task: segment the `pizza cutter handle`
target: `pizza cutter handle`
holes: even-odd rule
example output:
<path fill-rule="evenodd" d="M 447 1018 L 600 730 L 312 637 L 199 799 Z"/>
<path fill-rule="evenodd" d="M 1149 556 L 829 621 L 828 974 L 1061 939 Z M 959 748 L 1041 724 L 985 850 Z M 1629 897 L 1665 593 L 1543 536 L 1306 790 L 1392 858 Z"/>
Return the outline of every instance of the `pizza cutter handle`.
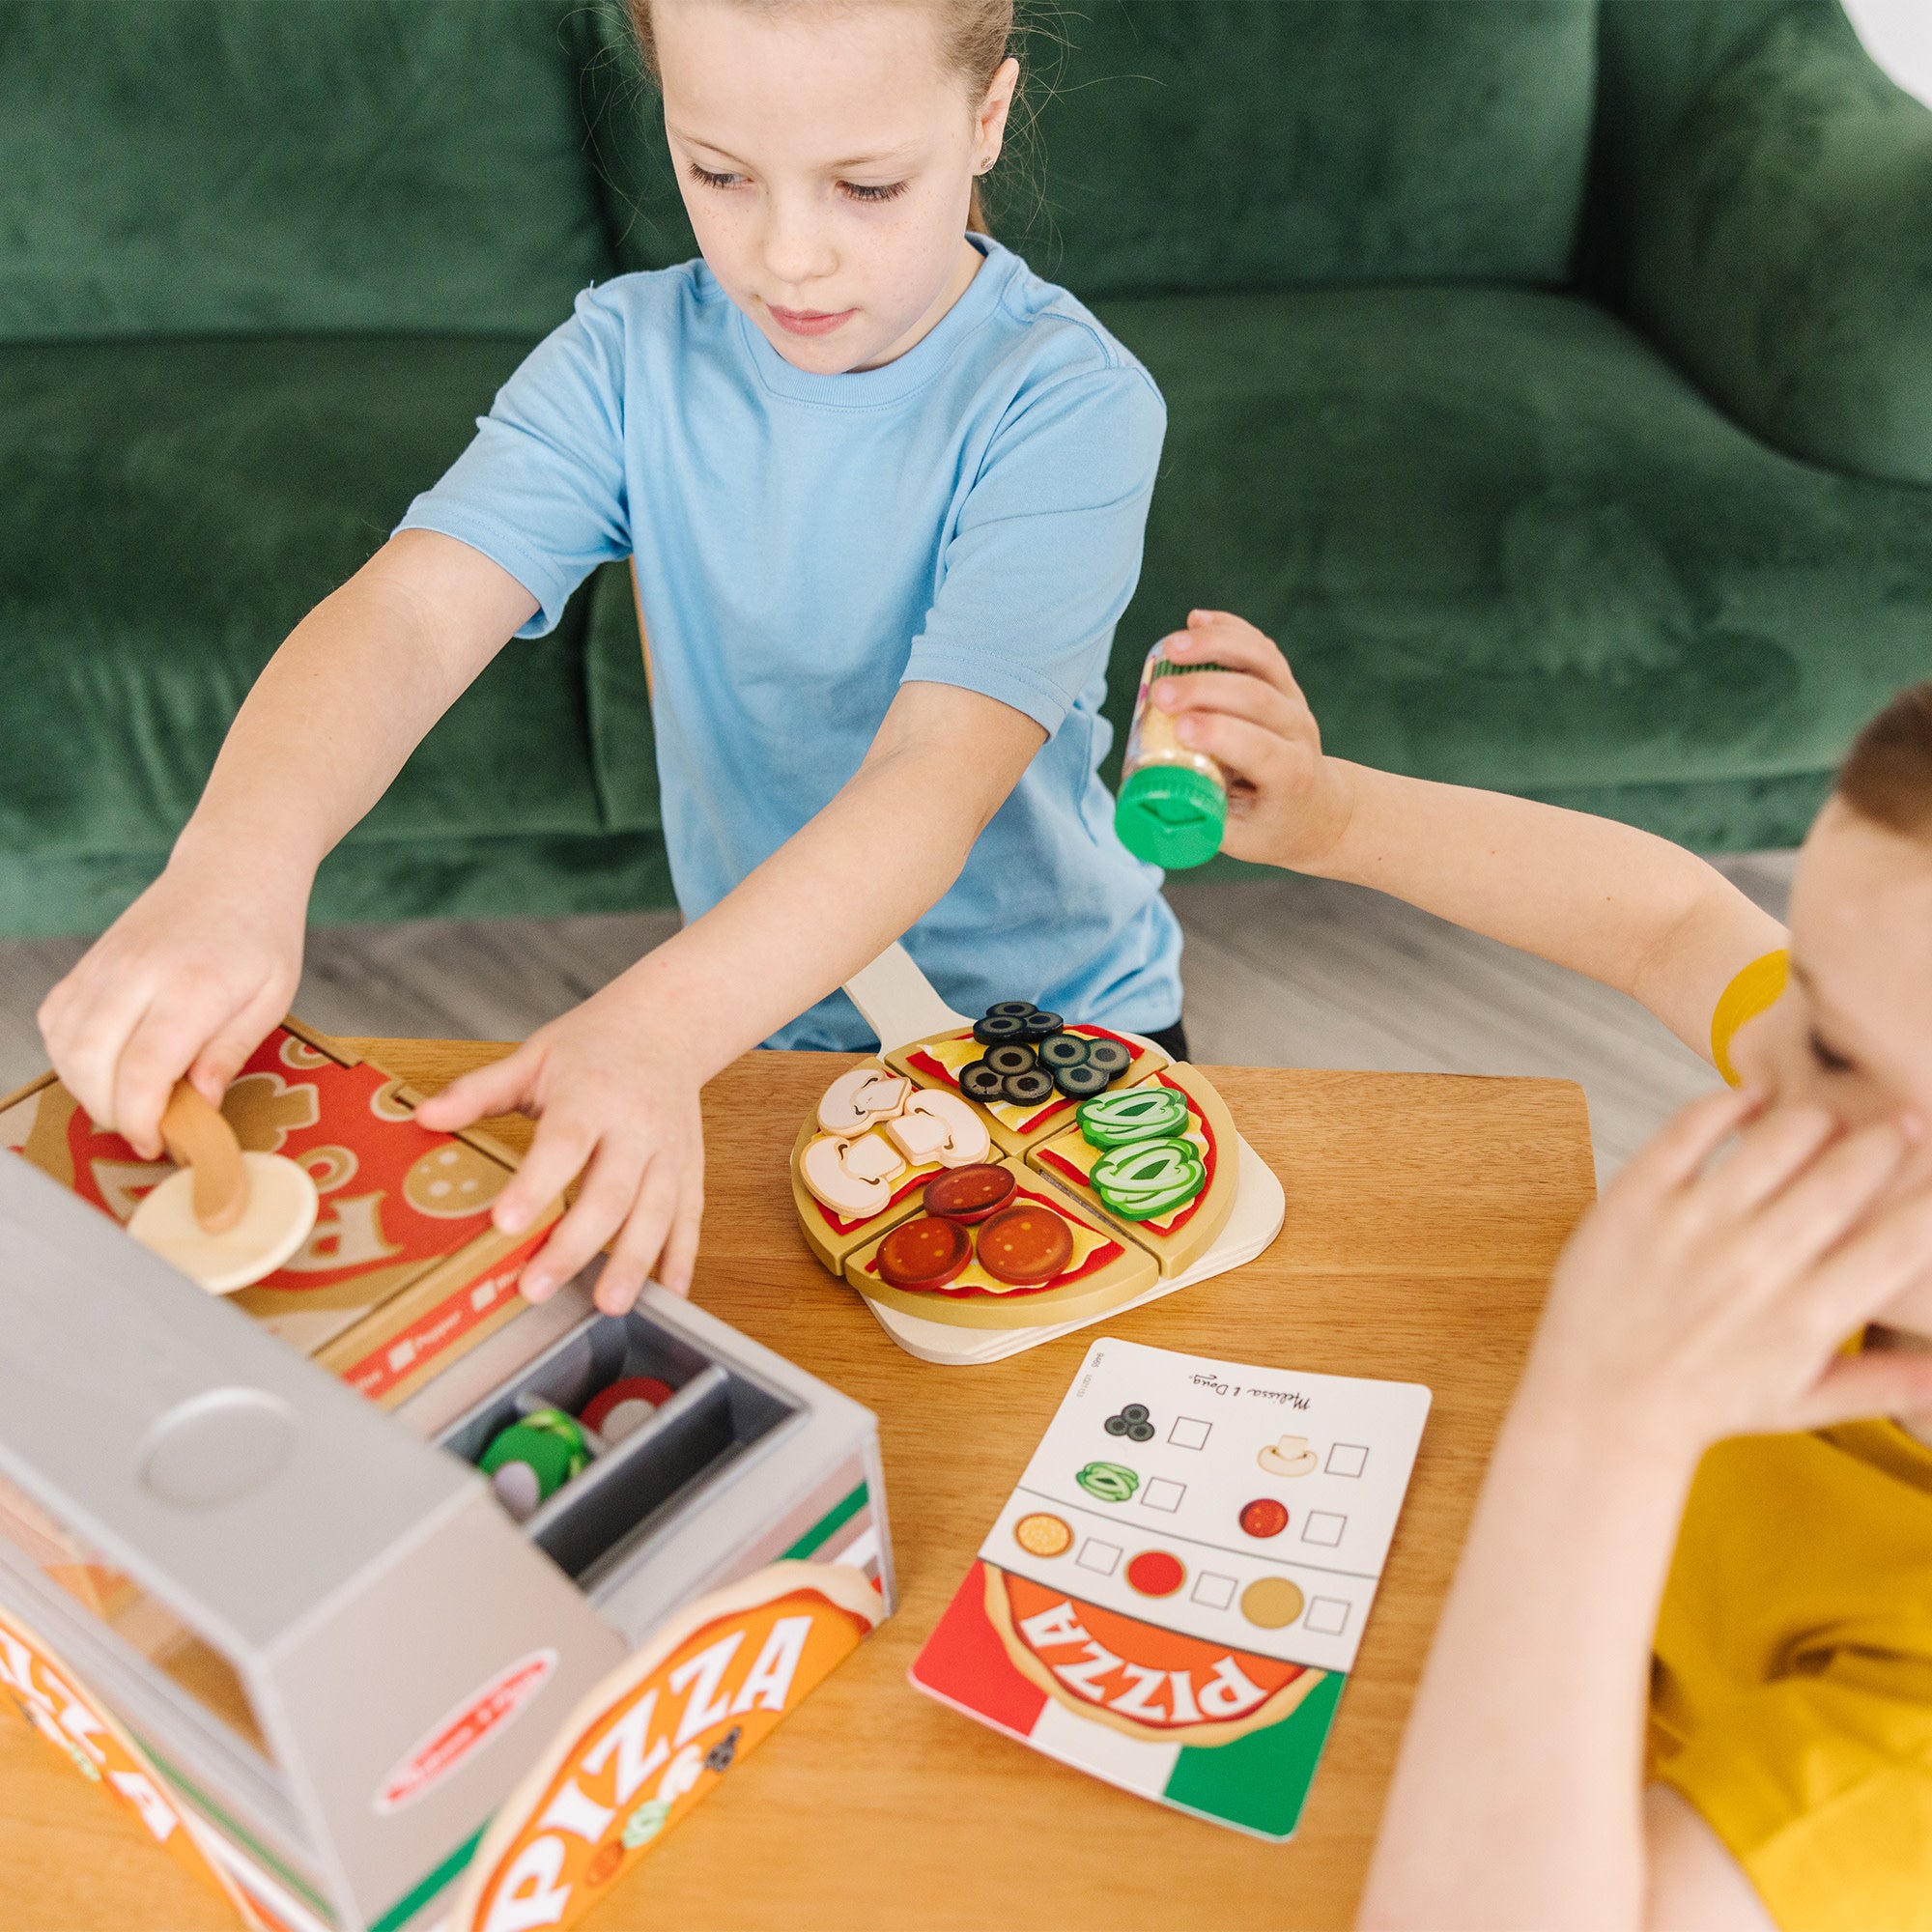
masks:
<path fill-rule="evenodd" d="M 193 1174 L 193 1212 L 200 1227 L 208 1234 L 222 1234 L 238 1224 L 248 1205 L 248 1180 L 238 1138 L 226 1119 L 185 1080 L 177 1082 L 160 1121 L 161 1137 L 171 1159 Z"/>
<path fill-rule="evenodd" d="M 890 1052 L 908 1042 L 967 1024 L 965 1017 L 949 1008 L 900 943 L 895 942 L 843 984 L 845 991 L 879 1039 L 881 1052 Z"/>

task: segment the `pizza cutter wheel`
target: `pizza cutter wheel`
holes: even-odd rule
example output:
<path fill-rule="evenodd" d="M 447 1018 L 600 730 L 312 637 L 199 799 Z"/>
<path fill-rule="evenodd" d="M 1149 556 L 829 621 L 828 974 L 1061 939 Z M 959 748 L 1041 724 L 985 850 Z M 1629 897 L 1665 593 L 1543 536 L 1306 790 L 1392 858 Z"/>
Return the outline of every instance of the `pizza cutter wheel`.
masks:
<path fill-rule="evenodd" d="M 306 1170 L 281 1155 L 242 1151 L 229 1122 L 185 1080 L 177 1083 L 160 1122 L 163 1143 L 179 1169 L 145 1195 L 127 1226 L 130 1236 L 213 1294 L 233 1293 L 275 1271 L 300 1248 L 314 1227 L 320 1209 L 317 1189 Z"/>

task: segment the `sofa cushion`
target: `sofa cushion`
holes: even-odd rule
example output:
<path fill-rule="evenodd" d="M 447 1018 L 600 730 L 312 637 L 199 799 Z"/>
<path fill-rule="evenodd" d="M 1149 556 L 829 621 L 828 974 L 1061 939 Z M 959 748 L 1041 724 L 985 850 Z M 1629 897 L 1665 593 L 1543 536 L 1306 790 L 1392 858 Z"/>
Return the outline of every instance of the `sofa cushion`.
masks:
<path fill-rule="evenodd" d="M 183 333 L 425 329 L 534 334 L 565 318 L 575 292 L 609 269 L 592 172 L 585 153 L 567 0 L 0 0 L 0 342 Z"/>
<path fill-rule="evenodd" d="M 1085 298 L 1169 290 L 1251 290 L 1324 283 L 1440 280 L 1560 283 L 1569 277 L 1594 109 L 1596 0 L 1065 0 L 1024 33 L 1030 91 L 991 193 L 992 226 L 1038 270 Z M 598 97 L 590 112 L 613 197 L 626 267 L 659 267 L 694 252 L 664 147 L 659 102 L 639 80 L 619 0 L 590 0 L 608 58 L 590 71 Z"/>
<path fill-rule="evenodd" d="M 1668 814 L 1661 785 L 1728 783 L 1743 824 L 1751 786 L 1810 800 L 1857 726 L 1899 686 L 1923 674 L 1932 620 L 1932 491 L 1852 480 L 1774 452 L 1722 418 L 1634 332 L 1580 298 L 1434 288 L 1108 303 L 1101 316 L 1149 365 L 1170 403 L 1170 429 L 1139 591 L 1120 629 L 1112 698 L 1117 713 L 1132 699 L 1124 666 L 1197 605 L 1233 609 L 1269 630 L 1290 655 L 1334 753 L 1427 777 Z"/>
<path fill-rule="evenodd" d="M 161 852 L 192 809 L 229 722 L 263 665 L 299 616 L 377 550 L 410 499 L 452 460 L 528 343 L 522 340 L 265 340 L 0 348 L 0 475 L 7 479 L 7 514 L 0 521 L 0 851 L 52 856 Z M 355 838 L 391 840 L 443 833 L 582 833 L 602 827 L 584 713 L 582 611 L 575 606 L 554 635 L 509 645 L 440 723 Z"/>

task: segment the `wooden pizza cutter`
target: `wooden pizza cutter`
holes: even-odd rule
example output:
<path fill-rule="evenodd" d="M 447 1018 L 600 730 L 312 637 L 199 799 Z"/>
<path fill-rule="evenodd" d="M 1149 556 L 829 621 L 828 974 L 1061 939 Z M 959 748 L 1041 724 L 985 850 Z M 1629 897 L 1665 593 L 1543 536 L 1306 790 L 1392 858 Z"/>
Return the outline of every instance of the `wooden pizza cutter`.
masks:
<path fill-rule="evenodd" d="M 185 1080 L 177 1082 L 161 1119 L 160 1131 L 168 1153 L 180 1169 L 147 1193 L 127 1225 L 129 1235 L 213 1293 L 231 1293 L 274 1272 L 299 1249 L 313 1229 L 320 1209 L 316 1186 L 304 1168 L 278 1154 L 242 1151 L 231 1123 Z"/>

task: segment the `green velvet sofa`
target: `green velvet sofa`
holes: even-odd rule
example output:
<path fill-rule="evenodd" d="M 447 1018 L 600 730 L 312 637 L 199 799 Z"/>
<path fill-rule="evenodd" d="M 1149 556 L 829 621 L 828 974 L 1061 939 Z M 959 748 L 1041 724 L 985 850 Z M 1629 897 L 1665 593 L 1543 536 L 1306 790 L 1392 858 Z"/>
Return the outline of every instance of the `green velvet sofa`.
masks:
<path fill-rule="evenodd" d="M 1145 645 L 1196 603 L 1242 610 L 1285 642 L 1336 749 L 1366 760 L 1600 809 L 1712 849 L 1787 842 L 1799 836 L 1851 730 L 1895 685 L 1932 670 L 1932 115 L 1882 78 L 1833 0 L 1070 0 L 1029 30 L 1034 109 L 993 202 L 997 230 L 1088 300 L 1149 363 L 1170 401 L 1171 431 L 1139 592 L 1120 630 L 1116 709 Z M 0 933 L 79 932 L 101 925 L 158 867 L 250 678 L 301 611 L 370 554 L 412 494 L 456 455 L 497 384 L 588 281 L 693 252 L 621 19 L 603 0 L 0 0 Z M 601 910 L 667 903 L 648 707 L 623 567 L 594 577 L 551 639 L 512 645 L 429 738 L 386 799 L 324 868 L 318 918 Z"/>

